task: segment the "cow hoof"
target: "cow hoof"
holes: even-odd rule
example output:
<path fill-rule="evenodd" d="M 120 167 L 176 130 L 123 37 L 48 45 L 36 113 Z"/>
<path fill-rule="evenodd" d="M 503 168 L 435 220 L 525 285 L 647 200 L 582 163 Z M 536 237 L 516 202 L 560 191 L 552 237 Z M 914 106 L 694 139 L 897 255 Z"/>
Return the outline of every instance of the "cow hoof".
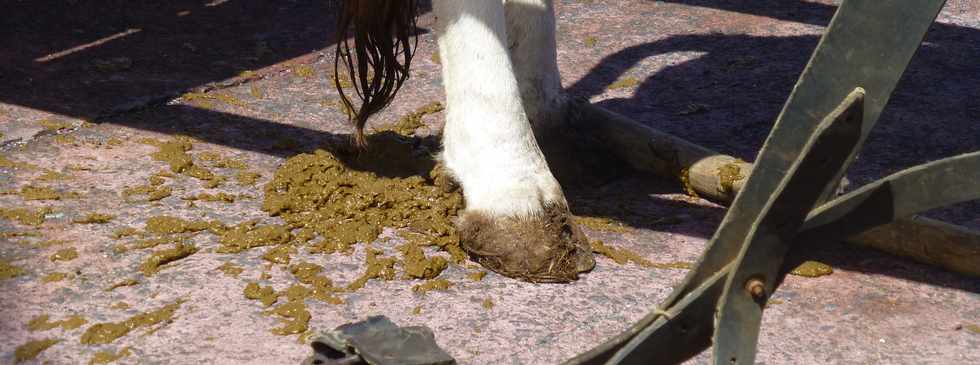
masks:
<path fill-rule="evenodd" d="M 461 247 L 476 261 L 485 267 L 504 276 L 532 282 L 569 282 L 578 279 L 578 273 L 590 271 L 595 265 L 594 257 L 587 239 L 571 220 L 571 215 L 565 206 L 553 205 L 545 208 L 542 215 L 528 218 L 493 217 L 479 212 L 465 212 L 460 216 L 459 227 Z"/>

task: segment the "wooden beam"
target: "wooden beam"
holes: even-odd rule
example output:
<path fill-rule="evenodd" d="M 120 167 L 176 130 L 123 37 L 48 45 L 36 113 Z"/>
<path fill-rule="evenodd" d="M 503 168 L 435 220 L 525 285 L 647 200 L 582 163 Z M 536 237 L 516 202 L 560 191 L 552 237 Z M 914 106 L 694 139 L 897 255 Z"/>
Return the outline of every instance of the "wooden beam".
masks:
<path fill-rule="evenodd" d="M 568 126 L 572 133 L 597 142 L 610 154 L 638 171 L 650 172 L 679 181 L 686 193 L 728 205 L 742 188 L 753 167 L 750 163 L 714 151 L 669 134 L 648 127 L 629 118 L 583 101 L 576 101 L 569 104 Z M 980 232 L 923 217 L 911 217 L 901 219 L 848 238 L 847 243 L 871 248 L 924 263 L 941 267 L 950 271 L 980 278 Z"/>
<path fill-rule="evenodd" d="M 980 232 L 963 227 L 924 217 L 912 217 L 898 220 L 890 224 L 874 228 L 847 239 L 846 242 L 857 245 L 872 248 L 900 256 L 909 258 L 922 263 L 938 266 L 950 271 L 980 278 Z"/>

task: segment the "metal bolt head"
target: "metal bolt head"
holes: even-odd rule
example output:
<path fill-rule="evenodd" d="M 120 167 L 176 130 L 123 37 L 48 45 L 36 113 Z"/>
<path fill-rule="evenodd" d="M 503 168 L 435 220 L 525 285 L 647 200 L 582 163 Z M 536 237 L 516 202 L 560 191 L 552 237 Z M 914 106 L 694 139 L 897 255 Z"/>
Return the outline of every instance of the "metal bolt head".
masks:
<path fill-rule="evenodd" d="M 745 288 L 749 295 L 750 295 L 756 300 L 763 300 L 766 293 L 765 283 L 762 279 L 758 278 L 753 278 L 746 281 Z"/>

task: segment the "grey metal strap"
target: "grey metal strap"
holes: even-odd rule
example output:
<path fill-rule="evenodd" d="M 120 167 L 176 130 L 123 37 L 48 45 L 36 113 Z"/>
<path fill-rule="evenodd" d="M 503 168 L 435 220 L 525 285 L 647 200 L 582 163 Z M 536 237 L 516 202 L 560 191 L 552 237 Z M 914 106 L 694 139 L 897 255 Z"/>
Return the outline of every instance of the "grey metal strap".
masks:
<path fill-rule="evenodd" d="M 840 6 L 777 120 L 758 157 L 752 174 L 733 203 L 698 264 L 660 307 L 626 331 L 594 349 L 571 360 L 567 364 L 602 364 L 677 363 L 706 349 L 711 343 L 711 333 L 715 333 L 714 363 L 751 363 L 754 358 L 759 319 L 765 300 L 782 279 L 776 271 L 794 237 L 814 203 L 828 198 L 870 131 L 926 32 L 945 2 L 941 0 L 904 1 L 894 0 L 845 0 Z M 841 145 L 827 161 L 835 161 L 827 171 L 811 171 L 805 164 L 808 141 L 816 142 L 820 130 L 833 124 L 835 107 L 840 112 L 860 107 L 860 132 L 849 134 L 854 139 Z M 811 220 L 806 227 L 842 231 L 833 224 L 859 229 L 869 224 L 843 222 L 828 214 L 875 208 L 859 204 L 862 194 L 853 194 L 826 204 L 829 213 L 810 214 L 811 219 L 822 217 L 828 221 Z M 924 194 L 920 203 L 906 204 L 903 212 L 972 197 L 972 192 L 951 196 Z M 880 183 L 877 189 L 911 182 L 919 171 L 902 178 Z M 952 161 L 956 170 L 975 163 L 971 157 Z M 793 177 L 813 176 L 811 187 L 802 180 L 789 184 Z M 975 179 L 971 174 L 954 174 L 949 179 Z M 717 332 L 714 323 L 716 311 L 720 316 Z M 894 199 L 906 199 L 914 196 L 905 194 Z M 765 279 L 753 283 L 754 276 Z"/>
<path fill-rule="evenodd" d="M 818 126 L 814 134 L 801 151 L 801 155 L 785 174 L 751 229 L 728 277 L 718 308 L 718 318 L 714 334 L 714 363 L 753 364 L 762 313 L 769 296 L 778 282 L 775 278 L 794 237 L 810 211 L 824 192 L 836 186 L 835 174 L 845 168 L 849 157 L 861 138 L 863 89 L 856 89 L 829 115 Z"/>
<path fill-rule="evenodd" d="M 802 241 L 821 240 L 830 241 L 842 239 L 859 233 L 902 217 L 906 217 L 940 207 L 972 200 L 980 199 L 980 151 L 943 159 L 906 169 L 876 181 L 835 199 L 813 210 L 809 215 L 796 240 Z"/>

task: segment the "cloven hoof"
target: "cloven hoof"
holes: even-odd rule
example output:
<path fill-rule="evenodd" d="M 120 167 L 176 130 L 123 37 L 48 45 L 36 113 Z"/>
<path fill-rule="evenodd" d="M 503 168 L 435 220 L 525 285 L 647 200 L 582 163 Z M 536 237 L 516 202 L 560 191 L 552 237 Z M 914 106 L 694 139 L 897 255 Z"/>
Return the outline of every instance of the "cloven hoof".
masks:
<path fill-rule="evenodd" d="M 465 212 L 460 216 L 459 227 L 461 246 L 473 259 L 485 267 L 504 276 L 532 282 L 568 282 L 577 280 L 579 273 L 590 271 L 595 265 L 595 260 L 587 239 L 572 221 L 567 206 L 553 205 L 545 208 L 542 215 L 528 218 L 496 218 L 477 212 Z"/>

